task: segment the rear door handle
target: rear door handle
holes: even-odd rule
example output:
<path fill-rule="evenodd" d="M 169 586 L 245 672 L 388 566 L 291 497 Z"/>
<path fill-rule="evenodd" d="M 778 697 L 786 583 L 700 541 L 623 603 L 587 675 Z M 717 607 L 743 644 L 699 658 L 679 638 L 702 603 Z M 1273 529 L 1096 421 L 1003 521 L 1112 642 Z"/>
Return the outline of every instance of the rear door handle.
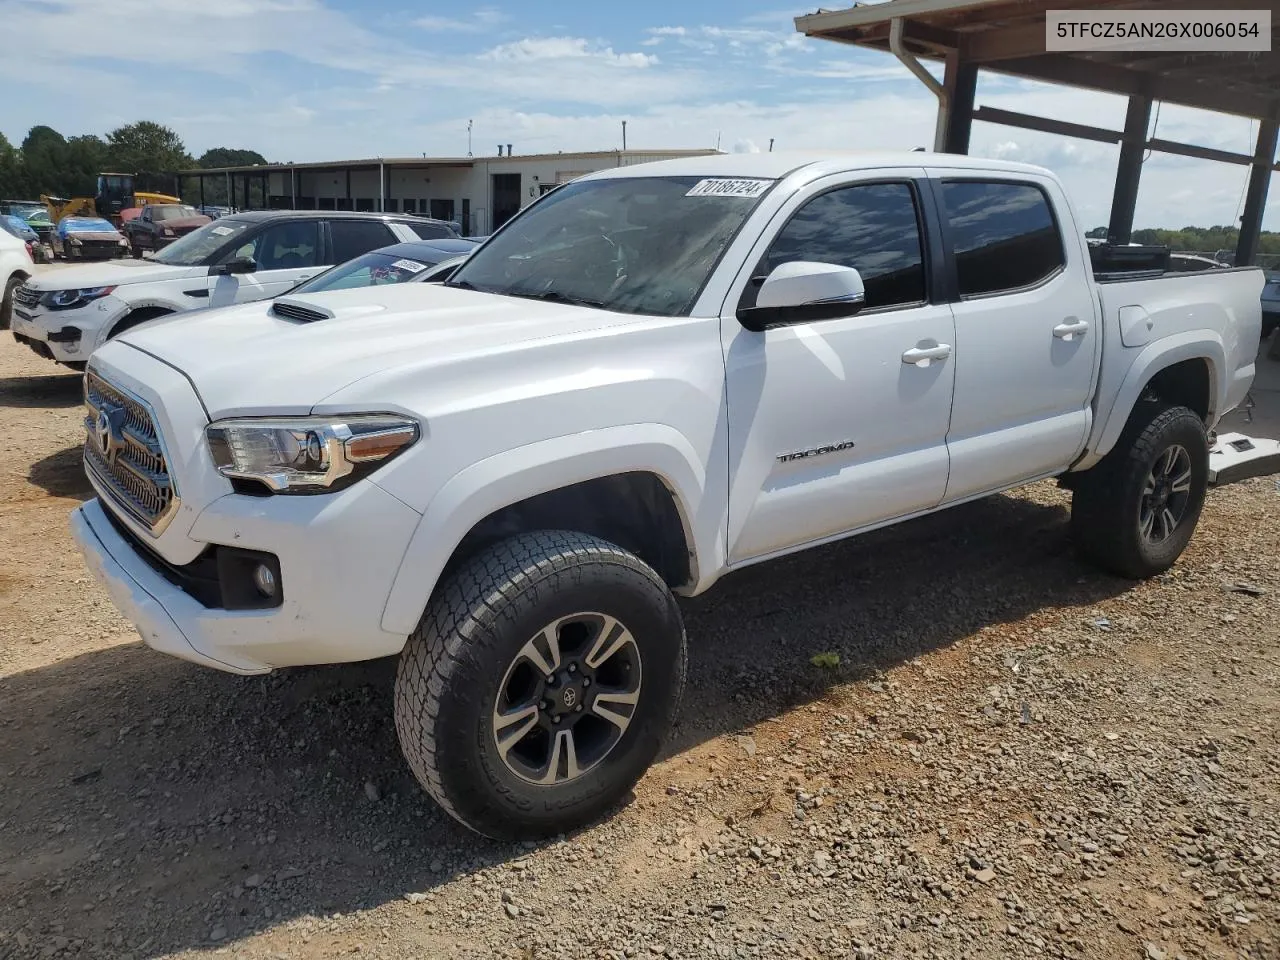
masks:
<path fill-rule="evenodd" d="M 1068 318 L 1067 320 L 1059 324 L 1053 328 L 1053 333 L 1056 338 L 1070 340 L 1077 334 L 1083 335 L 1089 328 L 1089 324 L 1087 321 L 1074 318 Z"/>
<path fill-rule="evenodd" d="M 932 360 L 942 360 L 950 356 L 952 351 L 952 346 L 948 344 L 939 344 L 929 347 L 918 346 L 908 350 L 902 354 L 902 363 L 924 367 L 931 365 Z"/>

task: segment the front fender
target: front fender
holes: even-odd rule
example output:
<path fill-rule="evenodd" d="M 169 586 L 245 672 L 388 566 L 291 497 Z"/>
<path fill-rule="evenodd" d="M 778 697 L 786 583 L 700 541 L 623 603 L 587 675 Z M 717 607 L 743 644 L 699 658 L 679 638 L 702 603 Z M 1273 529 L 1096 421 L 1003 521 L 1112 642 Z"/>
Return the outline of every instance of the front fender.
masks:
<path fill-rule="evenodd" d="M 723 566 L 723 519 L 698 508 L 706 503 L 707 472 L 686 436 L 664 424 L 632 424 L 552 438 L 495 455 L 463 469 L 446 482 L 428 504 L 405 553 L 384 610 L 382 625 L 386 631 L 408 635 L 415 629 L 448 559 L 471 528 L 491 513 L 534 496 L 588 480 L 621 473 L 643 471 L 658 475 L 672 493 L 693 555 L 690 559 L 695 583 L 700 579 L 699 570 Z"/>
<path fill-rule="evenodd" d="M 188 312 L 190 308 L 177 304 L 163 297 L 147 296 L 135 301 L 129 301 L 122 309 L 115 311 L 108 321 L 99 328 L 95 345 L 95 349 L 103 344 L 111 337 L 112 333 L 119 323 L 134 312 L 145 309 L 161 309 L 173 313 Z"/>
<path fill-rule="evenodd" d="M 1226 401 L 1227 379 L 1224 374 L 1227 366 L 1226 350 L 1220 335 L 1211 329 L 1184 332 L 1159 339 L 1142 349 L 1129 367 L 1105 417 L 1099 416 L 1100 425 L 1088 458 L 1090 464 L 1097 462 L 1114 447 L 1145 387 L 1159 371 L 1182 361 L 1200 359 L 1208 361 L 1210 388 L 1208 421 L 1212 424 L 1223 409 Z"/>

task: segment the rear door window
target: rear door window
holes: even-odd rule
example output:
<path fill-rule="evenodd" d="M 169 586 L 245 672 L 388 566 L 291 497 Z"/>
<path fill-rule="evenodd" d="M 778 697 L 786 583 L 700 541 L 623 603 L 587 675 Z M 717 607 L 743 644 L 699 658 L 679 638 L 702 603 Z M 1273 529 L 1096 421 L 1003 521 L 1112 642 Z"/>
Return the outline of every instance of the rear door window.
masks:
<path fill-rule="evenodd" d="M 397 238 L 383 221 L 347 219 L 334 219 L 329 222 L 332 245 L 332 263 L 339 264 L 360 256 L 372 250 L 399 242 Z"/>
<path fill-rule="evenodd" d="M 968 180 L 954 180 L 942 184 L 947 222 L 953 248 L 961 297 L 974 297 L 1008 292 L 1035 286 L 1047 280 L 1065 266 L 1065 255 L 1060 233 L 1047 195 L 1033 184 Z"/>

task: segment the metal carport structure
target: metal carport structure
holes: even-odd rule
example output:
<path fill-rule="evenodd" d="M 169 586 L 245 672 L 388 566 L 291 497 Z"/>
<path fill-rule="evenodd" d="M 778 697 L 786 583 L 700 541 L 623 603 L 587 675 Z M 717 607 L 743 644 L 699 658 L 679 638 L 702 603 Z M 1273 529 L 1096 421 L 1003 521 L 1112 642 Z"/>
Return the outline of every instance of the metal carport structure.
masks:
<path fill-rule="evenodd" d="M 795 17 L 796 30 L 804 35 L 894 53 L 940 100 L 934 151 L 967 154 L 973 120 L 1121 145 L 1109 223 L 1110 240 L 1127 243 L 1131 234 L 1144 153 L 1149 150 L 1251 167 L 1235 259 L 1237 265 L 1251 264 L 1255 258 L 1271 173 L 1280 166 L 1275 163 L 1280 114 L 1280 55 L 1274 51 L 1278 0 L 1230 0 L 1231 9 L 1271 10 L 1273 51 L 1228 53 L 1075 51 L 1046 52 L 1046 11 L 1093 10 L 1162 11 L 1216 8 L 1203 0 L 889 0 Z M 1125 96 L 1129 101 L 1123 130 L 1114 130 L 974 105 L 979 69 L 1027 79 L 1074 86 Z M 1259 123 L 1254 152 L 1248 155 L 1150 137 L 1148 132 L 1153 104 L 1158 101 L 1254 119 Z M 944 76 L 940 84 L 920 60 L 945 63 Z"/>

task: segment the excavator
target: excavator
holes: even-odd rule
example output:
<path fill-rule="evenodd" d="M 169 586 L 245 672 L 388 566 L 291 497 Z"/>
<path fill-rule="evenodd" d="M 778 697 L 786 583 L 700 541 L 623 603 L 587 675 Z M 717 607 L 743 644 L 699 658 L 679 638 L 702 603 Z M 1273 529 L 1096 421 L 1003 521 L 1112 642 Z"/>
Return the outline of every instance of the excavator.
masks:
<path fill-rule="evenodd" d="M 85 196 L 65 198 L 42 194 L 40 199 L 49 211 L 50 219 L 56 224 L 65 216 L 104 217 L 118 228 L 123 220 L 132 219 L 126 212 L 154 203 L 181 203 L 180 198 L 171 195 L 135 190 L 135 177 L 131 174 L 105 172 L 98 174 L 96 194 L 92 197 Z"/>

